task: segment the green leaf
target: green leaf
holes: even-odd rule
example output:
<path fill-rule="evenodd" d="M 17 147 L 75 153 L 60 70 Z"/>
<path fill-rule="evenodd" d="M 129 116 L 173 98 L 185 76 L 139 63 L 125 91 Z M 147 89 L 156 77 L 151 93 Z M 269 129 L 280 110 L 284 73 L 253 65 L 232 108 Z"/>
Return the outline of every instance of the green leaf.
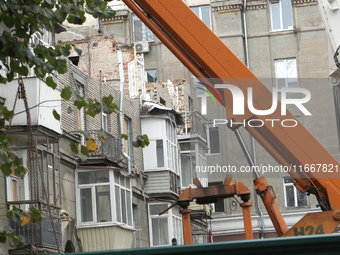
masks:
<path fill-rule="evenodd" d="M 128 140 L 128 135 L 124 134 L 122 134 L 121 137 L 122 138 L 126 140 Z"/>
<path fill-rule="evenodd" d="M 28 215 L 30 216 L 33 223 L 40 223 L 42 221 L 42 217 L 40 211 L 39 213 L 38 209 L 33 206 L 29 208 L 29 213 Z"/>
<path fill-rule="evenodd" d="M 4 141 L 7 137 L 4 133 L 0 133 L 0 142 Z"/>
<path fill-rule="evenodd" d="M 67 56 L 69 56 L 70 52 L 66 47 L 61 47 L 60 51 L 62 55 Z"/>
<path fill-rule="evenodd" d="M 23 166 L 18 166 L 15 170 L 15 175 L 23 179 L 25 176 L 27 171 L 26 170 Z"/>
<path fill-rule="evenodd" d="M 60 113 L 59 115 L 55 109 L 53 109 L 53 115 L 56 120 L 60 121 Z"/>
<path fill-rule="evenodd" d="M 8 28 L 12 28 L 13 27 L 15 22 L 14 17 L 14 16 L 9 15 L 4 19 L 3 20 L 3 21 Z"/>
<path fill-rule="evenodd" d="M 12 172 L 12 170 L 9 164 L 2 164 L 1 166 L 1 170 L 5 176 L 10 176 Z"/>
<path fill-rule="evenodd" d="M 14 117 L 14 113 L 13 111 L 9 111 L 6 107 L 3 107 L 3 109 L 2 114 L 5 119 L 6 120 L 8 121 Z"/>
<path fill-rule="evenodd" d="M 89 151 L 87 147 L 82 145 L 81 146 L 81 153 L 86 156 L 89 157 Z"/>
<path fill-rule="evenodd" d="M 139 147 L 139 145 L 138 140 L 134 141 L 133 140 L 132 145 L 135 147 Z"/>
<path fill-rule="evenodd" d="M 64 87 L 61 93 L 61 97 L 66 100 L 69 100 L 71 98 L 72 92 L 70 87 L 66 86 L 65 89 Z"/>
<path fill-rule="evenodd" d="M 70 107 L 67 108 L 67 113 L 70 114 L 73 112 L 73 109 Z"/>
<path fill-rule="evenodd" d="M 54 81 L 52 76 L 50 76 L 46 78 L 46 84 L 50 87 L 54 89 L 56 89 L 57 85 Z"/>
<path fill-rule="evenodd" d="M 78 146 L 74 143 L 70 143 L 69 145 L 71 149 L 72 152 L 76 154 L 78 153 Z"/>
<path fill-rule="evenodd" d="M 5 124 L 5 119 L 0 117 L 0 129 L 4 128 Z"/>
<path fill-rule="evenodd" d="M 18 157 L 16 156 L 13 162 L 14 165 L 16 166 L 20 166 L 22 164 L 22 160 Z"/>
<path fill-rule="evenodd" d="M 23 211 L 19 209 L 14 206 L 13 209 L 8 211 L 7 213 L 7 217 L 8 219 L 13 221 L 16 222 L 20 220 L 21 218 L 21 211 Z"/>
<path fill-rule="evenodd" d="M 148 136 L 145 134 L 143 136 L 146 147 L 147 146 L 151 143 L 150 142 Z"/>
<path fill-rule="evenodd" d="M 12 162 L 12 160 L 6 148 L 0 148 L 0 164 L 9 164 L 9 166 Z"/>
<path fill-rule="evenodd" d="M 13 139 L 10 137 L 8 136 L 6 137 L 8 142 L 11 144 L 13 143 Z"/>
<path fill-rule="evenodd" d="M 75 46 L 74 45 L 74 49 L 78 55 L 79 57 L 82 53 L 82 50 L 78 48 Z"/>
<path fill-rule="evenodd" d="M 23 76 L 27 76 L 28 74 L 28 68 L 25 66 L 21 66 L 19 67 L 17 73 L 18 71 L 19 75 Z"/>
<path fill-rule="evenodd" d="M 11 60 L 10 65 L 11 71 L 13 72 L 17 72 L 19 68 L 19 62 L 15 60 Z"/>

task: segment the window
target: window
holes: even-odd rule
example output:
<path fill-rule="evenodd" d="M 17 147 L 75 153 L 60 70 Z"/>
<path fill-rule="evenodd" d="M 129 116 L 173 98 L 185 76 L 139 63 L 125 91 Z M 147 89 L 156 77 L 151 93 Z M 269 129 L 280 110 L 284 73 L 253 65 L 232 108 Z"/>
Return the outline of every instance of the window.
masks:
<path fill-rule="evenodd" d="M 211 30 L 211 22 L 210 7 L 208 6 L 203 6 L 199 7 L 192 7 L 191 10 L 207 25 Z"/>
<path fill-rule="evenodd" d="M 141 89 L 143 93 L 145 89 L 144 72 L 144 66 L 139 62 L 141 61 L 131 61 L 128 65 L 129 85 L 130 98 L 134 97 L 138 95 L 140 89 Z M 136 70 L 136 66 L 137 68 L 137 73 Z M 137 79 L 136 77 L 137 75 Z"/>
<path fill-rule="evenodd" d="M 109 128 L 108 127 L 108 116 L 107 114 L 103 112 L 102 115 L 102 127 L 103 131 L 108 132 Z"/>
<path fill-rule="evenodd" d="M 272 31 L 293 29 L 292 8 L 291 4 L 291 0 L 272 0 L 270 4 L 272 29 Z"/>
<path fill-rule="evenodd" d="M 77 175 L 78 187 L 77 195 L 78 209 L 78 215 L 80 223 L 82 226 L 104 223 L 121 223 L 128 226 L 132 226 L 132 205 L 131 186 L 130 179 L 125 177 L 119 173 L 112 170 L 105 170 L 87 171 L 78 171 Z"/>
<path fill-rule="evenodd" d="M 75 66 L 78 66 L 79 60 L 79 56 L 70 56 L 69 59 Z"/>
<path fill-rule="evenodd" d="M 178 207 L 174 207 L 161 215 L 158 214 L 170 206 L 170 204 L 166 203 L 152 203 L 154 204 L 149 204 L 150 226 L 149 225 L 150 230 L 150 234 L 151 246 L 163 246 L 172 244 L 171 239 L 176 238 L 178 246 L 179 245 L 183 244 L 183 239 L 182 222 Z"/>
<path fill-rule="evenodd" d="M 206 149 L 204 145 L 200 143 L 196 144 L 196 145 L 198 148 L 198 152 L 196 157 L 197 165 L 200 166 L 201 169 L 206 166 Z M 208 174 L 207 172 L 199 171 L 197 173 L 196 171 L 196 176 L 199 180 L 204 188 L 208 186 Z"/>
<path fill-rule="evenodd" d="M 165 106 L 166 106 L 166 102 L 161 96 L 160 99 L 160 104 L 164 105 Z"/>
<path fill-rule="evenodd" d="M 182 185 L 183 187 L 187 187 L 191 184 L 193 183 L 192 167 L 191 162 L 191 154 L 181 153 L 181 173 Z"/>
<path fill-rule="evenodd" d="M 208 127 L 207 137 L 207 141 L 209 148 L 209 154 L 216 154 L 220 153 L 220 143 L 219 130 L 219 126 L 215 126 L 214 128 L 213 124 L 209 124 Z"/>
<path fill-rule="evenodd" d="M 169 168 L 178 174 L 179 173 L 178 164 L 179 151 L 177 145 L 177 137 L 175 124 L 171 121 L 167 120 L 166 123 L 166 140 L 167 152 L 168 168 Z"/>
<path fill-rule="evenodd" d="M 156 140 L 156 146 L 157 162 L 157 167 L 164 167 L 164 153 L 163 144 L 163 140 L 159 139 L 160 140 Z"/>
<path fill-rule="evenodd" d="M 133 15 L 133 25 L 134 41 L 137 42 L 143 41 L 148 42 L 154 41 L 154 35 L 148 27 L 135 15 Z"/>
<path fill-rule="evenodd" d="M 193 100 L 189 95 L 188 97 L 188 104 L 189 112 L 195 111 L 194 110 L 194 105 Z"/>
<path fill-rule="evenodd" d="M 298 190 L 296 188 L 292 182 L 292 178 L 290 177 L 284 177 L 284 189 L 285 203 L 285 207 L 306 207 L 307 205 L 307 197 L 306 193 L 302 193 Z"/>
<path fill-rule="evenodd" d="M 157 81 L 157 70 L 155 69 L 151 69 L 153 70 L 146 70 L 146 81 L 149 83 L 153 83 Z"/>
<path fill-rule="evenodd" d="M 126 139 L 125 142 L 125 153 L 129 155 L 130 157 L 131 164 L 133 164 L 133 155 L 132 138 L 131 120 L 131 119 L 127 117 L 125 117 L 124 122 L 124 135 L 125 133 L 128 137 L 127 141 Z"/>
<path fill-rule="evenodd" d="M 278 89 L 285 88 L 291 88 L 298 87 L 297 76 L 297 72 L 296 59 L 291 58 L 293 59 L 287 59 L 275 60 L 275 67 L 276 81 Z"/>
<path fill-rule="evenodd" d="M 9 178 L 9 181 L 7 181 L 7 186 L 9 183 L 9 187 L 7 189 L 8 194 L 7 195 L 7 200 L 10 201 L 18 201 L 19 199 L 19 192 L 18 177 L 15 176 L 15 175 L 11 175 L 7 178 Z"/>
<path fill-rule="evenodd" d="M 213 205 L 214 212 L 222 212 L 226 211 L 224 209 L 224 199 L 220 199 L 215 203 Z M 211 186 L 218 186 L 223 185 L 223 182 L 212 182 L 208 184 L 209 188 Z"/>

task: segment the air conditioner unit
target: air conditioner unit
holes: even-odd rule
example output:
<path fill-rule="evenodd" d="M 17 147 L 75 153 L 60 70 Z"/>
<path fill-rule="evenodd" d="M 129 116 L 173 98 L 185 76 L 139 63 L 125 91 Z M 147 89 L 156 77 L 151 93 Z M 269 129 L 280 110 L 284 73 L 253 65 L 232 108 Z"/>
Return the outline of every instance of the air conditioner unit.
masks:
<path fill-rule="evenodd" d="M 145 53 L 149 52 L 150 48 L 149 47 L 149 43 L 147 42 L 136 42 L 135 45 L 136 53 Z"/>

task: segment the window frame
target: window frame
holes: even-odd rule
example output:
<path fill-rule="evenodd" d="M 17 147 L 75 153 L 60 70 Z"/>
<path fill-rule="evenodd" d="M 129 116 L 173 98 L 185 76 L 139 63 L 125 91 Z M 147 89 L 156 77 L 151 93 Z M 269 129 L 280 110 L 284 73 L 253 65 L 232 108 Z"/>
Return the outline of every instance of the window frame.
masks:
<path fill-rule="evenodd" d="M 218 151 L 220 152 L 212 153 L 211 154 L 210 138 L 210 134 L 209 129 L 212 127 L 213 128 L 217 128 L 218 137 L 220 138 L 220 130 L 219 125 L 215 125 L 215 127 L 214 127 L 212 123 L 208 123 L 210 124 L 207 124 L 207 137 L 208 153 L 207 151 L 206 155 L 217 155 L 221 154 L 221 145 L 219 142 L 219 149 Z"/>
<path fill-rule="evenodd" d="M 269 1 L 270 5 L 270 13 L 271 27 L 271 31 L 274 32 L 283 31 L 287 31 L 294 30 L 293 9 L 292 3 L 290 7 L 291 13 L 291 28 L 283 28 L 283 14 L 282 1 L 284 0 L 271 0 Z M 280 28 L 278 29 L 274 29 L 273 14 L 273 12 L 272 8 L 273 4 L 277 4 L 277 3 L 279 4 L 280 22 Z M 290 0 L 286 0 L 288 1 Z M 290 2 L 291 4 L 291 1 Z"/>
<path fill-rule="evenodd" d="M 77 223 L 78 227 L 82 228 L 95 227 L 113 226 L 117 225 L 134 230 L 133 225 L 132 194 L 131 179 L 112 169 L 102 169 L 98 170 L 90 169 L 76 169 L 76 212 L 78 220 Z M 101 186 L 109 186 L 110 198 L 111 221 L 101 222 L 97 222 L 96 187 Z M 91 189 L 92 213 L 92 221 L 82 222 L 81 207 L 81 202 L 80 191 L 84 189 Z M 109 181 L 107 182 L 79 184 L 79 173 L 90 172 L 98 172 L 101 171 L 109 171 Z M 122 210 L 121 190 L 124 190 L 130 192 L 130 208 L 129 213 L 128 208 L 126 205 L 126 215 L 127 223 L 123 223 Z M 121 217 L 120 221 L 117 220 L 116 207 L 116 186 L 119 190 L 119 195 L 120 201 L 119 201 Z M 120 184 L 120 178 L 123 178 L 125 183 L 127 178 L 129 184 L 129 188 L 124 186 L 125 185 Z M 130 218 L 131 224 L 128 224 L 128 213 L 130 214 Z M 125 204 L 127 205 L 127 197 L 125 194 Z M 116 178 L 115 173 L 119 176 L 117 183 Z"/>
<path fill-rule="evenodd" d="M 153 83 L 157 82 L 157 69 L 155 68 L 153 69 L 146 69 L 145 72 L 145 81 L 149 83 Z M 149 72 L 155 72 L 156 76 L 154 81 L 149 81 L 148 78 L 149 76 L 153 78 L 152 75 L 149 74 Z"/>
<path fill-rule="evenodd" d="M 298 80 L 298 74 L 297 63 L 296 58 L 287 58 L 283 59 L 275 59 L 274 62 L 275 75 L 276 83 L 276 88 L 280 89 L 283 88 L 295 88 L 299 87 Z M 296 77 L 288 77 L 288 70 L 287 61 L 291 61 L 289 60 L 294 60 L 295 64 L 295 69 Z M 277 70 L 278 66 L 277 66 L 279 62 L 284 62 L 285 66 L 285 77 L 278 77 L 278 73 Z M 285 86 L 280 88 L 279 87 L 278 79 L 285 79 Z M 297 85 L 295 86 L 289 86 L 289 81 L 295 81 Z"/>
<path fill-rule="evenodd" d="M 134 14 L 132 16 L 133 38 L 134 42 L 154 42 L 155 40 L 155 36 L 151 30 Z M 136 40 L 135 22 L 140 22 L 141 24 L 141 34 L 142 40 Z"/>
<path fill-rule="evenodd" d="M 150 247 L 159 247 L 170 246 L 174 237 L 174 219 L 178 219 L 180 223 L 179 226 L 179 231 L 180 229 L 179 236 L 181 238 L 177 238 L 178 237 L 176 234 L 177 243 L 177 245 L 181 245 L 184 244 L 183 232 L 182 223 L 182 218 L 174 213 L 173 212 L 173 208 L 170 209 L 165 213 L 161 215 L 154 214 L 154 215 L 151 214 L 150 205 L 157 205 L 166 204 L 166 208 L 170 207 L 170 203 L 148 203 L 148 215 L 150 224 L 149 225 L 150 245 Z M 153 241 L 152 220 L 153 219 L 159 219 L 162 218 L 166 218 L 167 219 L 168 227 L 168 244 L 162 245 L 154 245 Z"/>
<path fill-rule="evenodd" d="M 306 197 L 306 205 L 299 206 L 298 203 L 298 192 L 299 192 L 295 186 L 293 182 L 286 183 L 285 180 L 289 179 L 293 179 L 290 177 L 283 177 L 283 182 L 284 196 L 285 208 L 308 208 L 309 206 L 308 198 L 306 194 L 307 193 L 303 193 Z M 292 186 L 294 190 L 294 206 L 288 206 L 287 203 L 287 196 L 286 187 L 288 186 Z"/>
<path fill-rule="evenodd" d="M 133 163 L 133 152 L 132 139 L 133 141 L 132 132 L 132 120 L 128 116 L 124 116 L 124 135 L 125 133 L 128 137 L 127 141 L 126 139 L 125 142 L 125 151 L 130 157 L 130 161 L 132 165 Z"/>
<path fill-rule="evenodd" d="M 165 146 L 166 153 L 165 155 L 168 160 L 165 160 L 167 167 L 178 175 L 180 175 L 179 160 L 179 155 L 178 142 L 176 128 L 176 124 L 171 120 L 167 119 L 165 122 L 166 134 L 165 138 L 163 141 L 163 151 Z"/>
<path fill-rule="evenodd" d="M 193 12 L 201 19 L 204 23 L 205 24 L 212 30 L 212 20 L 211 9 L 210 5 L 202 5 L 200 6 L 192 6 L 190 7 Z M 202 19 L 202 8 L 206 8 L 207 6 L 209 9 L 209 18 L 210 26 L 205 23 Z M 198 16 L 193 10 L 193 8 L 198 8 L 198 14 L 199 12 Z"/>
<path fill-rule="evenodd" d="M 144 64 L 139 61 L 136 59 L 128 63 L 128 70 L 129 84 L 129 88 L 130 98 L 133 98 L 139 95 L 139 91 L 141 90 L 143 95 L 145 91 L 145 75 Z M 137 72 L 136 70 L 137 67 Z M 137 79 L 136 77 L 137 74 Z"/>
<path fill-rule="evenodd" d="M 109 119 L 108 114 L 107 114 L 103 112 L 102 113 L 102 127 L 103 131 L 107 132 L 108 134 L 109 132 Z"/>

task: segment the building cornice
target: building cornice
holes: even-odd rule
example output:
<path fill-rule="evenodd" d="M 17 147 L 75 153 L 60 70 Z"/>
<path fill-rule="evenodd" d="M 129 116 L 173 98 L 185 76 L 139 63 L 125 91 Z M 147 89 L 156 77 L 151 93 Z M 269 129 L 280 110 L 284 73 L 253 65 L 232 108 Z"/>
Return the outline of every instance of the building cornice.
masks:
<path fill-rule="evenodd" d="M 317 5 L 317 0 L 294 0 L 293 2 L 294 6 L 298 7 L 300 6 L 313 5 Z"/>

